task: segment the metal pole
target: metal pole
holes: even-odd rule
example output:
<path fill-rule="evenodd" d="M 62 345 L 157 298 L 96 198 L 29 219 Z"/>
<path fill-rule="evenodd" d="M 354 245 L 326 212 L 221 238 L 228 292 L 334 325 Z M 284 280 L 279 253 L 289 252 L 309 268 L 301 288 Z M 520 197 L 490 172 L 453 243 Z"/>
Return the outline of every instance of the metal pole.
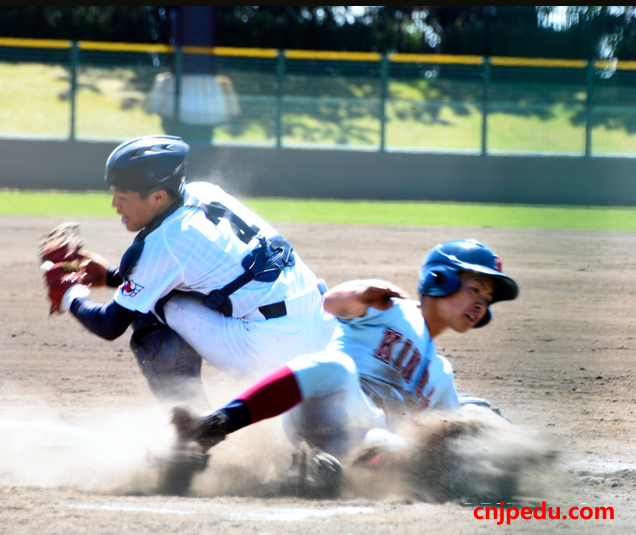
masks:
<path fill-rule="evenodd" d="M 487 136 L 488 130 L 487 125 L 488 121 L 489 103 L 490 69 L 490 58 L 485 56 L 483 66 L 483 93 L 482 112 L 483 116 L 482 121 L 482 138 L 481 155 L 487 155 Z"/>
<path fill-rule="evenodd" d="M 175 114 L 174 118 L 175 120 L 175 124 L 180 124 L 180 107 L 182 88 L 183 71 L 182 50 L 182 46 L 177 46 L 175 49 L 175 63 L 174 67 L 175 75 L 175 96 L 174 94 L 175 102 Z"/>
<path fill-rule="evenodd" d="M 592 138 L 593 116 L 593 108 L 595 69 L 593 60 L 589 60 L 587 63 L 587 88 L 586 111 L 585 140 L 585 156 L 590 158 L 592 151 Z"/>
<path fill-rule="evenodd" d="M 285 55 L 284 50 L 279 50 L 277 58 L 277 77 L 278 81 L 276 115 L 276 148 L 282 148 L 283 126 L 284 100 L 285 64 Z"/>
<path fill-rule="evenodd" d="M 79 48 L 77 42 L 71 42 L 70 55 L 70 93 L 69 97 L 70 107 L 70 132 L 69 137 L 71 141 L 76 140 L 76 107 L 77 85 L 77 74 L 79 59 Z"/>
<path fill-rule="evenodd" d="M 380 107 L 379 111 L 380 117 L 380 151 L 385 151 L 386 145 L 386 106 L 388 95 L 388 88 L 389 66 L 388 55 L 386 52 L 382 54 L 380 69 L 381 78 Z"/>

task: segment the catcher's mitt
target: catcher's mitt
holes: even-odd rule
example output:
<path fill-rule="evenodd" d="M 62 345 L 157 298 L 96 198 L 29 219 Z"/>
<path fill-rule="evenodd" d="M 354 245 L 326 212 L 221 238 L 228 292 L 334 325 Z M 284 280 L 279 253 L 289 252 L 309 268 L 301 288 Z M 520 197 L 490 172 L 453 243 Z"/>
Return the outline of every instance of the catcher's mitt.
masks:
<path fill-rule="evenodd" d="M 66 222 L 56 227 L 40 239 L 38 250 L 38 258 L 41 270 L 44 275 L 48 291 L 48 296 L 51 303 L 50 313 L 61 312 L 60 307 L 62 298 L 70 286 L 80 283 L 80 278 L 77 272 L 84 257 L 83 253 L 84 245 L 79 233 L 79 224 L 74 222 Z"/>
<path fill-rule="evenodd" d="M 48 296 L 50 303 L 50 314 L 63 312 L 62 307 L 62 301 L 65 294 L 68 289 L 77 284 L 81 284 L 81 277 L 77 272 L 73 271 L 69 272 L 66 268 L 64 263 L 60 263 L 54 264 L 50 261 L 46 261 L 41 265 L 41 269 L 44 274 L 46 284 L 48 288 Z"/>
<path fill-rule="evenodd" d="M 82 251 L 84 244 L 79 231 L 80 227 L 78 222 L 66 222 L 57 226 L 39 240 L 38 256 L 40 265 L 49 260 L 54 264 L 62 263 L 67 264 L 66 271 L 76 271 L 80 261 L 83 259 Z"/>

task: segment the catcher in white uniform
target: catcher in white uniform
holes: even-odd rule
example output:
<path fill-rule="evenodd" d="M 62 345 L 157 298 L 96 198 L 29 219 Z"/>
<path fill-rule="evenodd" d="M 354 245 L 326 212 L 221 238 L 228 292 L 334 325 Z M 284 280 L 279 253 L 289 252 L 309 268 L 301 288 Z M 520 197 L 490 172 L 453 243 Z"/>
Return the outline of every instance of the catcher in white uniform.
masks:
<path fill-rule="evenodd" d="M 111 266 L 99 255 L 83 250 L 81 268 L 73 275 L 60 278 L 47 275 L 50 293 L 61 297 L 52 303 L 52 312 L 70 311 L 88 330 L 108 340 L 118 338 L 132 324 L 131 348 L 154 394 L 162 401 L 188 403 L 202 411 L 210 409 L 201 382 L 201 357 L 218 369 L 243 374 L 263 374 L 296 355 L 325 349 L 337 322 L 322 309 L 322 295 L 326 288 L 274 228 L 220 188 L 207 182 L 185 184 L 185 170 L 189 146 L 179 138 L 168 136 L 148 136 L 127 141 L 116 148 L 107 159 L 104 179 L 112 186 L 112 203 L 127 229 L 139 233 L 117 267 Z M 117 287 L 113 300 L 105 304 L 90 301 L 90 285 Z"/>
<path fill-rule="evenodd" d="M 400 419 L 427 409 L 457 410 L 466 402 L 488 404 L 485 400 L 458 397 L 450 363 L 435 349 L 434 340 L 448 328 L 460 333 L 488 324 L 491 318 L 490 305 L 498 301 L 515 299 L 519 290 L 515 281 L 501 272 L 501 261 L 493 251 L 475 240 L 457 240 L 437 245 L 427 256 L 420 273 L 417 300 L 410 300 L 403 290 L 383 280 L 360 280 L 347 282 L 328 291 L 324 296 L 324 308 L 339 319 L 339 326 L 326 350 L 298 356 L 267 375 L 220 410 L 196 418 L 183 408 L 175 408 L 173 418 L 182 451 L 190 449 L 201 455 L 229 434 L 262 420 L 283 414 L 285 428 L 294 445 L 306 444 L 319 452 L 312 461 L 338 473 L 338 465 L 373 436 L 390 434 Z M 179 480 L 177 463 L 166 484 L 183 493 L 187 487 L 187 468 Z"/>

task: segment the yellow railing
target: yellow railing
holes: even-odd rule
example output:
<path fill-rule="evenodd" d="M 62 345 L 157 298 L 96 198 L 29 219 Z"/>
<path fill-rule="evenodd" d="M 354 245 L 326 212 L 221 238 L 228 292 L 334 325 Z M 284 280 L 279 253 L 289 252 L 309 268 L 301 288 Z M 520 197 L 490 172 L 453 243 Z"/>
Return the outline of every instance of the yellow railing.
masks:
<path fill-rule="evenodd" d="M 208 47 L 183 46 L 182 53 L 223 56 L 266 58 L 275 58 L 282 52 L 286 58 L 293 59 L 347 61 L 381 61 L 383 55 L 379 53 L 307 50 L 259 48 Z M 403 63 L 452 64 L 479 65 L 485 63 L 485 57 L 474 55 L 419 54 L 406 53 L 388 53 L 387 58 L 390 62 Z M 82 50 L 122 52 L 175 53 L 177 49 L 173 45 L 112 42 L 77 41 L 77 46 Z M 493 56 L 489 58 L 491 65 L 502 66 L 560 68 L 584 68 L 589 63 L 585 60 L 578 60 Z M 58 49 L 71 48 L 74 42 L 66 40 L 7 38 L 0 38 L 0 46 L 11 47 L 50 48 Z M 612 68 L 618 70 L 636 70 L 636 61 L 618 61 L 594 60 L 594 68 Z"/>

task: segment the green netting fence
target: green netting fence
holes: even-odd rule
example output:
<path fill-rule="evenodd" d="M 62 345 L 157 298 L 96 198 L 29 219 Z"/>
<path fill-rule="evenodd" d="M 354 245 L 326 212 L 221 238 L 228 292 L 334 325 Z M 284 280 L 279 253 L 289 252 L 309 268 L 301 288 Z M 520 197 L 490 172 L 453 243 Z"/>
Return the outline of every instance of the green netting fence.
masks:
<path fill-rule="evenodd" d="M 531 58 L 331 52 L 265 49 L 180 47 L 103 42 L 35 40 L 0 38 L 0 133 L 1 137 L 120 141 L 135 136 L 160 133 L 181 135 L 193 143 L 279 147 L 327 148 L 347 150 L 593 156 L 631 156 L 636 153 L 636 62 L 558 60 Z"/>

